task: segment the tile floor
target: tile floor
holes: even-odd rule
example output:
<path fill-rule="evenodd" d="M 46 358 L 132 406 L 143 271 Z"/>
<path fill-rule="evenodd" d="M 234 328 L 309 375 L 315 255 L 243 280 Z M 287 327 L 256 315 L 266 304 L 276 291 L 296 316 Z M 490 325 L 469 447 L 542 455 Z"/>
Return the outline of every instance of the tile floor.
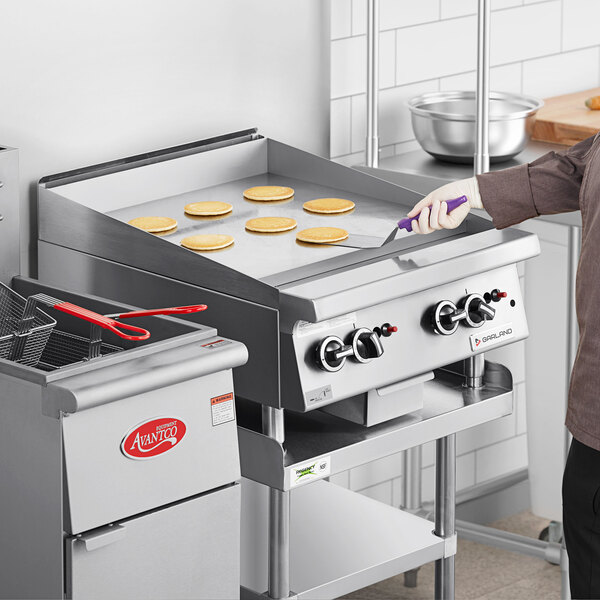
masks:
<path fill-rule="evenodd" d="M 559 600 L 561 587 L 560 568 L 538 559 L 485 546 L 469 541 L 459 540 L 456 561 L 456 600 Z M 406 588 L 403 584 L 403 574 L 345 596 L 346 600 L 431 600 L 434 596 L 433 564 L 428 564 L 419 570 L 417 588 Z M 524 512 L 491 524 L 498 528 L 536 538 L 548 522 L 535 516 L 528 512 Z"/>

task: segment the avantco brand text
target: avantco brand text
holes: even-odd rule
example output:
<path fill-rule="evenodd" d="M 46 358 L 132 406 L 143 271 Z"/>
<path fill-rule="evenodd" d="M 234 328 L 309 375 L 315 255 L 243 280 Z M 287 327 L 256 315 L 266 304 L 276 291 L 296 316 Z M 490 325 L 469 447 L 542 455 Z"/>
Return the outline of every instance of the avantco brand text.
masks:
<path fill-rule="evenodd" d="M 121 451 L 126 457 L 137 460 L 142 459 L 152 458 L 170 450 L 178 444 L 183 438 L 186 432 L 186 424 L 180 419 L 172 417 L 161 417 L 152 419 L 142 423 L 131 430 L 126 434 L 121 443 Z"/>

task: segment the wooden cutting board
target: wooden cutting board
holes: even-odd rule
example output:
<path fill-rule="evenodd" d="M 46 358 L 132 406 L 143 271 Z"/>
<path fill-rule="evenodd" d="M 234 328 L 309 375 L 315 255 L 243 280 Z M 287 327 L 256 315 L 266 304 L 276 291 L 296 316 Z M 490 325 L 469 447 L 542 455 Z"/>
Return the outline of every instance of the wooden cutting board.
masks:
<path fill-rule="evenodd" d="M 600 88 L 595 88 L 590 90 L 544 99 L 545 105 L 538 111 L 532 135 L 532 139 L 536 140 L 566 145 L 572 145 L 593 135 L 600 131 L 600 110 L 590 110 L 585 105 L 585 100 L 590 97 L 600 95 Z"/>

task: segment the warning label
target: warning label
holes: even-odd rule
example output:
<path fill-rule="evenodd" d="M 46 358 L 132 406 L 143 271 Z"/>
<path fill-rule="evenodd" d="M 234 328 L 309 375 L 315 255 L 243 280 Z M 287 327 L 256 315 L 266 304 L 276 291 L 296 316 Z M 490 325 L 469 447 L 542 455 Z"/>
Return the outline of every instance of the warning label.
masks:
<path fill-rule="evenodd" d="M 211 403 L 212 425 L 215 426 L 235 420 L 235 414 L 234 393 L 228 393 L 226 394 L 211 398 Z"/>

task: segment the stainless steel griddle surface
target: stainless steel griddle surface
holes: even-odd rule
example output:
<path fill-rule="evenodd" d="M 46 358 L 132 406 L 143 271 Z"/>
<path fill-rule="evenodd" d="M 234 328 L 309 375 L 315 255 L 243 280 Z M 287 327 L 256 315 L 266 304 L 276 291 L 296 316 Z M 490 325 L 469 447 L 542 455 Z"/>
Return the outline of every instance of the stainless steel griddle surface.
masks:
<path fill-rule="evenodd" d="M 235 238 L 234 245 L 224 249 L 201 253 L 206 257 L 257 279 L 261 279 L 317 262 L 359 251 L 351 248 L 329 245 L 312 245 L 296 242 L 296 232 L 305 228 L 323 226 L 341 227 L 350 233 L 380 237 L 382 242 L 397 222 L 410 208 L 397 204 L 346 192 L 296 179 L 266 173 L 121 209 L 108 213 L 112 217 L 124 222 L 140 216 L 162 216 L 177 219 L 179 226 L 174 233 L 162 236 L 163 240 L 179 245 L 183 238 L 197 234 L 229 234 Z M 245 222 L 253 217 L 282 216 L 294 218 L 298 224 L 296 230 L 268 235 L 245 231 Z M 305 201 L 324 197 L 337 197 L 349 199 L 356 203 L 355 209 L 350 213 L 336 215 L 320 215 L 309 213 L 301 208 Z M 243 190 L 258 185 L 279 185 L 293 187 L 296 195 L 290 201 L 274 202 L 254 202 L 243 199 Z M 202 201 L 223 201 L 233 205 L 233 212 L 220 218 L 190 217 L 184 213 L 184 206 L 189 203 Z M 398 239 L 404 235 L 411 239 L 408 245 L 415 247 L 414 235 L 399 231 Z M 423 236 L 423 245 L 428 241 Z"/>

